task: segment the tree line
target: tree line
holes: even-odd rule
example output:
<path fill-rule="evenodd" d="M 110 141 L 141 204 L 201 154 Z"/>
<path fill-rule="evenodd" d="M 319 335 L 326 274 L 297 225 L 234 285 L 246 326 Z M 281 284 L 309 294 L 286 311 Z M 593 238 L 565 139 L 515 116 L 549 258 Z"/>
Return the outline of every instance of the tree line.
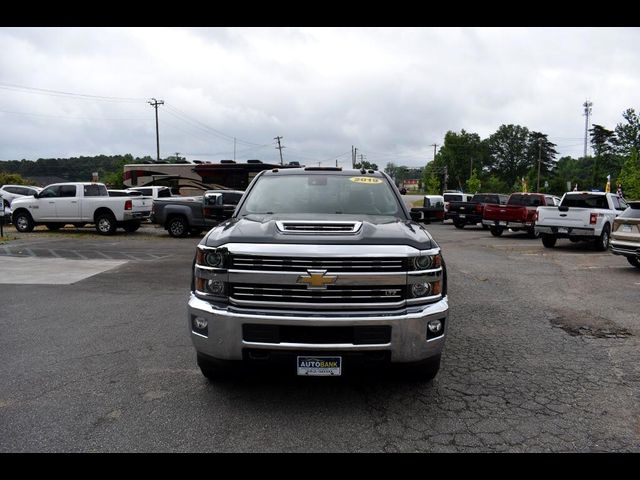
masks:
<path fill-rule="evenodd" d="M 512 124 L 500 126 L 496 132 L 483 140 L 477 133 L 464 131 L 446 133 L 443 144 L 432 162 L 422 169 L 420 177 L 423 190 L 429 194 L 439 194 L 447 188 L 473 193 L 477 191 L 503 193 L 526 190 L 560 195 L 576 186 L 580 190 L 604 189 L 610 175 L 611 191 L 615 192 L 618 184 L 622 185 L 623 192 L 628 199 L 640 199 L 640 164 L 638 158 L 640 147 L 640 120 L 634 109 L 628 109 L 622 113 L 623 120 L 612 130 L 594 123 L 589 131 L 593 155 L 577 158 L 566 156 L 557 159 L 556 144 L 550 141 L 547 134 L 530 130 L 526 127 Z M 388 163 L 385 169 L 399 184 L 406 177 L 411 170 L 407 167 Z"/>

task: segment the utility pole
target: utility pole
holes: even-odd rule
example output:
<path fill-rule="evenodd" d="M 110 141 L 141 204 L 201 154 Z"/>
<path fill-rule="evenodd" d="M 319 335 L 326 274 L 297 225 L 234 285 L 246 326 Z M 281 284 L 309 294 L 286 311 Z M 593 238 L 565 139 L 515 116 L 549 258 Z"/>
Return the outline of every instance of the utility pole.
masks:
<path fill-rule="evenodd" d="M 354 149 L 354 164 L 353 168 L 355 168 L 355 162 L 357 159 L 357 150 L 358 150 L 356 146 Z"/>
<path fill-rule="evenodd" d="M 436 153 L 436 149 L 438 145 L 439 144 L 434 144 L 436 143 L 430 145 L 434 147 L 434 161 L 435 159 Z"/>
<path fill-rule="evenodd" d="M 235 162 L 236 158 L 236 137 L 234 137 L 234 152 L 233 159 Z"/>
<path fill-rule="evenodd" d="M 278 146 L 276 147 L 279 151 L 280 155 L 281 165 L 283 165 L 282 149 L 286 147 L 281 146 L 281 142 L 279 141 L 283 138 L 282 136 L 278 136 L 273 138 L 276 139 L 278 143 Z"/>
<path fill-rule="evenodd" d="M 354 147 L 353 144 L 351 148 L 352 158 L 352 169 L 355 168 L 355 160 Z"/>
<path fill-rule="evenodd" d="M 538 139 L 539 149 L 538 168 L 537 184 L 537 188 L 536 192 L 540 192 L 540 179 L 541 159 L 541 151 L 542 143 L 543 139 L 541 137 L 539 138 Z"/>
<path fill-rule="evenodd" d="M 155 107 L 156 130 L 157 148 L 157 161 L 160 161 L 159 140 L 158 116 L 158 105 L 163 105 L 165 101 L 161 100 L 157 100 L 153 97 L 148 103 L 154 107 Z"/>
<path fill-rule="evenodd" d="M 592 110 L 591 108 L 593 104 L 588 100 L 587 99 L 583 105 L 584 107 L 585 124 L 585 128 L 584 149 L 584 157 L 588 156 L 587 155 L 588 135 L 588 130 L 589 118 Z"/>

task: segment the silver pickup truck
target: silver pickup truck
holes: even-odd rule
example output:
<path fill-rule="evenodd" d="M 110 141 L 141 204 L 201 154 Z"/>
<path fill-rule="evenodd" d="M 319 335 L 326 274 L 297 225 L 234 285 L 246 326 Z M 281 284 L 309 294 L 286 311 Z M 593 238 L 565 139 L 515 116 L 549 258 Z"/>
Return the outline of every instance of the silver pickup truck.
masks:
<path fill-rule="evenodd" d="M 233 190 L 207 190 L 202 196 L 188 197 L 177 197 L 158 198 L 154 200 L 151 214 L 150 221 L 164 227 L 172 237 L 185 237 L 189 234 L 200 234 L 203 230 L 208 229 L 231 217 L 238 203 L 244 192 Z"/>
<path fill-rule="evenodd" d="M 432 379 L 438 372 L 448 324 L 447 274 L 441 249 L 423 225 L 415 221 L 390 178 L 383 172 L 334 168 L 307 167 L 263 171 L 255 177 L 231 218 L 211 230 L 197 246 L 188 309 L 188 328 L 197 353 L 197 362 L 204 376 L 212 380 L 226 376 L 238 366 L 281 364 L 292 373 L 303 376 L 338 376 L 363 366 L 369 369 L 398 365 L 423 379 Z"/>

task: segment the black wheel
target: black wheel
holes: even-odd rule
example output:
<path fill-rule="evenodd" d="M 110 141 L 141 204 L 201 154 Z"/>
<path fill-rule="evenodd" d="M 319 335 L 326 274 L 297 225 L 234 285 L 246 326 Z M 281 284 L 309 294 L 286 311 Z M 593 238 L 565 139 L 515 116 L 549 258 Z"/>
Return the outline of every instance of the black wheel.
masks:
<path fill-rule="evenodd" d="M 542 236 L 541 236 L 544 247 L 549 248 L 553 248 L 555 245 L 557 241 L 557 237 L 555 235 L 547 234 L 542 234 Z"/>
<path fill-rule="evenodd" d="M 491 234 L 495 237 L 498 237 L 502 235 L 504 229 L 501 227 L 499 227 L 491 226 L 490 229 Z"/>
<path fill-rule="evenodd" d="M 171 237 L 178 238 L 185 237 L 189 231 L 188 223 L 184 217 L 174 217 L 168 222 L 167 227 L 169 233 Z"/>
<path fill-rule="evenodd" d="M 31 216 L 28 212 L 20 212 L 12 217 L 13 222 L 17 231 L 24 233 L 33 231 L 35 225 Z"/>
<path fill-rule="evenodd" d="M 536 234 L 535 228 L 532 228 L 527 230 L 527 234 L 529 238 L 534 238 L 532 239 L 539 238 L 540 236 L 540 232 L 537 232 Z"/>
<path fill-rule="evenodd" d="M 202 373 L 210 382 L 227 381 L 238 375 L 238 368 L 231 362 L 225 362 L 208 358 L 198 353 L 197 356 L 197 363 Z"/>
<path fill-rule="evenodd" d="M 465 225 L 465 223 L 458 221 L 454 221 L 454 224 L 455 228 L 459 229 L 463 229 Z"/>
<path fill-rule="evenodd" d="M 127 232 L 132 233 L 136 231 L 140 228 L 141 224 L 139 221 L 130 221 L 132 222 L 128 222 L 123 225 L 123 229 Z"/>
<path fill-rule="evenodd" d="M 640 269 L 640 260 L 636 257 L 626 257 L 628 262 L 633 266 L 639 269 Z"/>
<path fill-rule="evenodd" d="M 108 213 L 104 213 L 99 215 L 96 219 L 95 227 L 97 232 L 102 235 L 112 235 L 116 232 L 117 226 L 116 220 L 112 214 Z"/>
<path fill-rule="evenodd" d="M 596 241 L 596 249 L 600 251 L 606 251 L 609 246 L 610 232 L 610 228 L 608 224 L 605 225 L 600 236 Z"/>
<path fill-rule="evenodd" d="M 483 231 L 484 230 L 488 230 L 489 228 L 489 226 L 484 224 L 482 224 Z"/>
<path fill-rule="evenodd" d="M 45 224 L 48 230 L 53 231 L 58 231 L 62 226 L 62 224 L 52 223 L 47 223 L 49 224 Z"/>
<path fill-rule="evenodd" d="M 420 362 L 417 362 L 404 365 L 400 364 L 401 372 L 401 376 L 408 379 L 426 382 L 432 380 L 437 374 L 440 367 L 441 355 L 439 354 L 435 356 Z"/>

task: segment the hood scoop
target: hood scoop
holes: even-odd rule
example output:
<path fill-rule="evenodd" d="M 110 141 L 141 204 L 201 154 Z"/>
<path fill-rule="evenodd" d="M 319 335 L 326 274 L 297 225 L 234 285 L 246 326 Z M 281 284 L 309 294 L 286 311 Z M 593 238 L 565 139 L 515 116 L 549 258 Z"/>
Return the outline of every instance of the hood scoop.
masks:
<path fill-rule="evenodd" d="M 342 234 L 355 234 L 359 232 L 362 227 L 362 222 L 356 221 L 276 221 L 277 228 L 281 233 L 288 234 Z"/>

